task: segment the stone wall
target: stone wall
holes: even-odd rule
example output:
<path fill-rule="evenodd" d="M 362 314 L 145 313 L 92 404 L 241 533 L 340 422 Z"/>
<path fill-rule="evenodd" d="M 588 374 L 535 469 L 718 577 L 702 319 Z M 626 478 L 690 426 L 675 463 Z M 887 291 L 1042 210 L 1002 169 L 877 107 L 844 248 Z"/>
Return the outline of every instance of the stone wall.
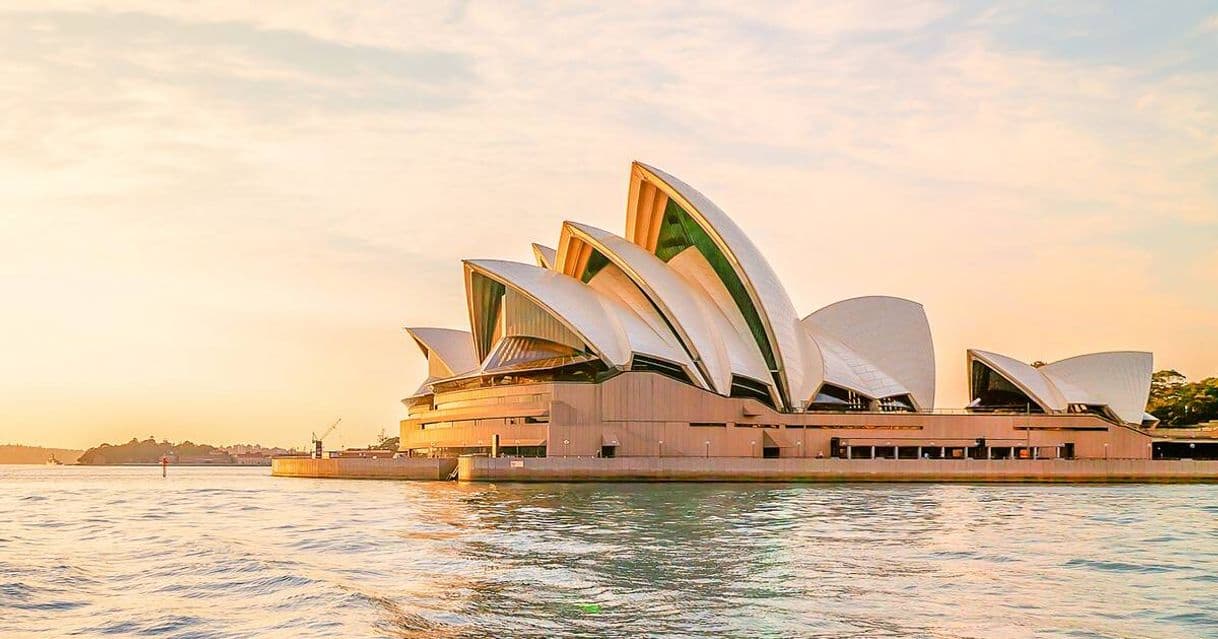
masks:
<path fill-rule="evenodd" d="M 1112 459 L 1108 460 L 891 460 L 712 458 L 507 458 L 461 457 L 458 464 L 458 479 L 468 481 L 801 481 L 848 482 L 868 481 L 903 482 L 1202 482 L 1218 481 L 1218 461 Z"/>
<path fill-rule="evenodd" d="M 330 478 L 343 479 L 391 479 L 440 480 L 447 479 L 456 467 L 456 460 L 452 458 L 409 458 L 387 459 L 353 458 L 319 459 L 301 458 L 274 458 L 271 465 L 271 475 L 279 477 Z"/>

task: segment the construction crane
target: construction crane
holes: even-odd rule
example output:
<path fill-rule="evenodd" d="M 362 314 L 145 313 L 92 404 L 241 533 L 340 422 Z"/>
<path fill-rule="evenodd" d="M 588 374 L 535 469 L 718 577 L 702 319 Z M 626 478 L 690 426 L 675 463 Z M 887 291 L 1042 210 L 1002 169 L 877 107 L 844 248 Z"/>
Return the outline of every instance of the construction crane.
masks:
<path fill-rule="evenodd" d="M 318 459 L 323 459 L 323 442 L 324 438 L 331 434 L 338 426 L 343 419 L 339 418 L 321 433 L 320 437 L 315 433 L 312 434 L 312 443 L 314 450 L 314 457 Z"/>

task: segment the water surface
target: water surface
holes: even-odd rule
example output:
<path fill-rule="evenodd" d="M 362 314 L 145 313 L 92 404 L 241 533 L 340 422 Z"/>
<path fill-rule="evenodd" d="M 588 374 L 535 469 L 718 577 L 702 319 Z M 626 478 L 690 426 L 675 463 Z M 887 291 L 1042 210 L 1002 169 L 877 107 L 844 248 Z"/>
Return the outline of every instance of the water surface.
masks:
<path fill-rule="evenodd" d="M 164 637 L 907 637 L 1218 637 L 1218 485 L 1014 485 L 487 484 L 319 480 L 271 478 L 266 468 L 173 468 L 164 480 L 158 468 L 0 467 L 0 637 L 49 636 Z"/>

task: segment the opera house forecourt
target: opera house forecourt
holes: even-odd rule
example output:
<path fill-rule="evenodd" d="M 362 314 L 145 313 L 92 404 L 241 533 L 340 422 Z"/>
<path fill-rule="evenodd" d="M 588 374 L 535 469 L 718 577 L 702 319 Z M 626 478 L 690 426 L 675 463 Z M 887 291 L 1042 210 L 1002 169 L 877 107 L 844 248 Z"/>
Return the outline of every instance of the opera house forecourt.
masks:
<path fill-rule="evenodd" d="M 401 457 L 452 460 L 466 479 L 650 479 L 817 478 L 1027 479 L 1064 478 L 1095 479 L 1218 476 L 1217 462 L 1158 461 L 1153 417 L 1145 413 L 1152 375 L 1152 354 L 1132 351 L 1086 354 L 1035 367 L 1000 354 L 974 349 L 962 354 L 968 366 L 971 403 L 960 409 L 936 409 L 935 352 L 927 317 L 920 303 L 895 297 L 871 296 L 842 300 L 801 316 L 765 257 L 725 212 L 689 184 L 653 166 L 631 165 L 624 235 L 569 221 L 562 224 L 556 248 L 533 244 L 534 263 L 473 259 L 463 261 L 469 329 L 410 327 L 405 330 L 427 359 L 428 377 L 404 402 L 408 413 L 400 428 Z"/>

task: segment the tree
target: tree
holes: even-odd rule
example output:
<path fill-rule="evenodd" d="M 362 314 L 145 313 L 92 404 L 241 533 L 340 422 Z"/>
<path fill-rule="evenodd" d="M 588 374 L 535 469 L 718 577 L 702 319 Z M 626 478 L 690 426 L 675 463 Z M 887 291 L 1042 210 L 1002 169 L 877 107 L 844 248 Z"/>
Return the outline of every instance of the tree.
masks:
<path fill-rule="evenodd" d="M 1161 370 L 1152 375 L 1150 398 L 1148 404 L 1148 411 L 1160 419 L 1164 425 L 1180 426 L 1191 425 L 1218 419 L 1218 378 L 1208 378 L 1195 382 L 1190 382 L 1176 370 Z"/>

